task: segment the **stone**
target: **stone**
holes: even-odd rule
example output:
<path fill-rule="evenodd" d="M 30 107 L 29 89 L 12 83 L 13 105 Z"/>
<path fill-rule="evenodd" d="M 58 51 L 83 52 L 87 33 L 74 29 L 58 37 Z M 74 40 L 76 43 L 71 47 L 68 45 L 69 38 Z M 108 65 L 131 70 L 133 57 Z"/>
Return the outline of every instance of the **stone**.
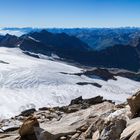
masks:
<path fill-rule="evenodd" d="M 14 134 L 5 134 L 1 136 L 0 135 L 0 140 L 19 140 L 19 136 Z"/>
<path fill-rule="evenodd" d="M 85 125 L 79 128 L 78 130 L 82 131 L 80 132 L 84 132 L 88 129 L 88 125 L 85 124 Z"/>
<path fill-rule="evenodd" d="M 137 122 L 140 122 L 140 117 L 136 117 L 138 118 L 134 118 L 127 121 L 127 127 Z"/>
<path fill-rule="evenodd" d="M 118 109 L 112 113 L 110 113 L 108 117 L 105 119 L 108 121 L 114 121 L 112 120 L 120 119 L 129 120 L 130 114 L 131 114 L 130 109 L 129 107 L 125 107 L 125 108 Z"/>
<path fill-rule="evenodd" d="M 93 105 L 101 103 L 104 101 L 102 96 L 98 96 L 88 99 L 83 99 L 82 96 L 81 96 L 77 98 L 72 100 L 70 104 L 70 106 L 76 104 L 86 104 Z"/>
<path fill-rule="evenodd" d="M 71 138 L 70 140 L 76 140 L 80 135 L 80 133 L 75 133 Z"/>
<path fill-rule="evenodd" d="M 34 128 L 36 127 L 39 128 L 39 123 L 37 119 L 35 117 L 31 116 L 32 117 L 27 118 L 23 123 L 19 130 L 19 135 L 20 133 L 21 138 L 27 138 L 27 140 L 30 138 L 32 138 L 32 140 L 36 139 L 35 134 Z"/>
<path fill-rule="evenodd" d="M 139 115 L 140 111 L 140 92 L 139 90 L 136 94 L 129 98 L 127 100 L 131 110 L 132 116 L 133 117 L 135 117 Z"/>
<path fill-rule="evenodd" d="M 116 80 L 118 79 L 114 76 L 115 75 L 108 70 L 109 69 L 101 68 L 93 68 L 95 69 L 87 70 L 83 73 L 83 74 L 90 77 L 93 77 L 93 75 L 98 76 L 102 79 L 106 81 L 111 80 L 109 79 Z"/>
<path fill-rule="evenodd" d="M 121 134 L 125 128 L 126 126 L 126 121 L 122 119 L 119 119 L 112 122 L 112 121 L 107 122 L 106 126 L 101 133 L 100 138 L 100 140 L 119 140 Z"/>
<path fill-rule="evenodd" d="M 79 104 L 83 102 L 83 100 L 82 96 L 81 96 L 77 98 L 72 100 L 71 101 L 70 105 Z"/>
<path fill-rule="evenodd" d="M 140 140 L 140 130 L 137 130 L 130 138 L 129 140 Z"/>
<path fill-rule="evenodd" d="M 83 133 L 79 136 L 78 140 L 86 140 L 86 139 Z"/>
<path fill-rule="evenodd" d="M 102 96 L 98 96 L 88 99 L 84 99 L 84 102 L 89 103 L 87 104 L 93 105 L 101 103 L 104 101 Z"/>
<path fill-rule="evenodd" d="M 85 138 L 92 138 L 92 133 L 94 130 L 94 123 L 92 123 L 89 127 L 84 134 Z"/>
<path fill-rule="evenodd" d="M 140 130 L 140 121 L 137 121 L 129 125 L 124 130 L 121 135 L 120 140 L 126 140 L 129 139 L 131 136 L 132 138 L 135 137 L 132 135 L 135 134 L 135 136 L 137 135 L 138 136 L 136 133 L 138 133 L 138 131 Z M 137 132 L 135 133 L 135 132 Z M 132 137 L 133 136 L 133 137 Z M 131 140 L 132 140 L 132 139 Z"/>
<path fill-rule="evenodd" d="M 67 108 L 66 114 L 67 113 L 71 113 L 81 110 L 81 108 L 82 108 L 80 104 L 74 104 L 70 106 Z"/>
<path fill-rule="evenodd" d="M 66 140 L 67 138 L 63 136 L 59 138 L 61 139 L 59 140 Z"/>
<path fill-rule="evenodd" d="M 33 114 L 36 110 L 33 108 L 31 109 L 30 109 L 22 111 L 20 115 L 22 116 L 26 116 L 27 117 Z"/>
<path fill-rule="evenodd" d="M 0 125 L 0 130 L 2 130 L 4 132 L 14 131 L 19 129 L 22 123 L 21 121 L 13 119 L 9 120 L 3 120 L 1 126 Z"/>
<path fill-rule="evenodd" d="M 100 136 L 100 134 L 99 130 L 97 130 L 93 133 L 92 140 L 99 140 Z"/>

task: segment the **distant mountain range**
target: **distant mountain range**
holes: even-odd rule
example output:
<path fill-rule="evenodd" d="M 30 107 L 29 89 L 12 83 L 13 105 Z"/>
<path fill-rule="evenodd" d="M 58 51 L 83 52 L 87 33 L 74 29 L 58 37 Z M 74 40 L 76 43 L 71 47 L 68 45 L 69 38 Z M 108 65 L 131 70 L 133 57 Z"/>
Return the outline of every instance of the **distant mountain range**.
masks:
<path fill-rule="evenodd" d="M 135 46 L 137 45 L 137 41 L 140 37 L 140 28 L 94 28 L 72 29 L 59 29 L 55 28 L 57 29 L 49 29 L 47 30 L 53 33 L 59 33 L 63 32 L 69 34 L 69 35 L 73 35 L 75 36 L 86 43 L 93 49 L 99 50 L 104 49 L 108 47 L 111 47 L 115 45 L 130 45 Z"/>
<path fill-rule="evenodd" d="M 111 47 L 115 45 L 126 45 L 137 46 L 138 40 L 140 37 L 140 28 L 133 28 L 127 27 L 125 28 L 69 28 L 64 29 L 62 28 L 49 28 L 44 30 L 46 30 L 53 33 L 66 33 L 66 34 L 74 36 L 78 38 L 82 41 L 89 45 L 90 48 L 95 50 L 99 50 L 104 49 L 108 47 Z M 39 32 L 43 29 L 37 28 L 31 28 L 27 27 L 29 28 L 6 28 L 0 29 L 0 34 L 6 35 L 5 34 L 7 33 L 18 36 L 32 32 Z"/>
<path fill-rule="evenodd" d="M 99 50 L 93 50 L 88 44 L 76 37 L 65 33 L 53 33 L 49 32 L 46 30 L 40 30 L 42 31 L 33 32 L 23 35 L 20 37 L 8 34 L 4 36 L 0 36 L 0 46 L 13 47 L 18 47 L 24 51 L 38 54 L 38 53 L 51 56 L 53 54 L 57 55 L 60 58 L 65 60 L 66 61 L 70 61 L 76 63 L 78 63 L 85 66 L 95 66 L 102 67 L 117 68 L 126 69 L 134 71 L 138 71 L 140 67 L 140 42 L 139 38 L 137 38 L 134 44 L 129 43 L 129 45 L 118 44 L 111 47 L 109 47 Z"/>

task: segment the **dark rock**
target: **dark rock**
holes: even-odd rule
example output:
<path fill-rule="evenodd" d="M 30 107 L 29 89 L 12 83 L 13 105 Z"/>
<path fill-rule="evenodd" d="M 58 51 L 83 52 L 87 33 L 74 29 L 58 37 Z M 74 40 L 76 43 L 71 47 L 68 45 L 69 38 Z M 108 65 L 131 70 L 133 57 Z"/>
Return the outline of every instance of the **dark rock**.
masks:
<path fill-rule="evenodd" d="M 79 82 L 75 84 L 82 85 L 92 85 L 97 87 L 100 88 L 103 86 L 97 83 L 93 83 L 85 82 Z"/>
<path fill-rule="evenodd" d="M 43 107 L 38 109 L 41 111 L 49 110 L 49 108 L 47 107 Z"/>
<path fill-rule="evenodd" d="M 82 96 L 81 96 L 77 98 L 72 100 L 71 101 L 70 105 L 79 104 L 83 102 L 83 100 Z"/>
<path fill-rule="evenodd" d="M 114 74 L 110 72 L 108 72 L 110 71 L 104 68 L 95 68 L 97 69 L 89 70 L 85 71 L 83 74 L 92 78 L 92 77 L 97 76 L 102 79 L 106 81 L 110 79 L 117 80 L 114 76 Z"/>
<path fill-rule="evenodd" d="M 101 96 L 94 97 L 89 99 L 83 99 L 81 95 L 80 97 L 77 98 L 72 100 L 70 104 L 70 105 L 77 104 L 82 104 L 86 103 L 87 104 L 92 105 L 104 102 L 103 97 Z"/>
<path fill-rule="evenodd" d="M 103 97 L 102 96 L 99 96 L 91 98 L 90 99 L 86 99 L 83 101 L 89 104 L 92 105 L 98 104 L 104 102 Z"/>
<path fill-rule="evenodd" d="M 23 51 L 24 54 L 37 58 L 41 58 L 36 54 L 35 54 L 25 51 Z"/>
<path fill-rule="evenodd" d="M 5 132 L 9 132 L 14 131 L 19 129 L 19 126 L 9 126 L 5 127 L 0 128 Z"/>
<path fill-rule="evenodd" d="M 27 109 L 29 110 L 22 111 L 20 115 L 22 116 L 26 116 L 27 117 L 31 115 L 35 112 L 36 112 L 36 109 L 32 108 L 33 109 Z"/>

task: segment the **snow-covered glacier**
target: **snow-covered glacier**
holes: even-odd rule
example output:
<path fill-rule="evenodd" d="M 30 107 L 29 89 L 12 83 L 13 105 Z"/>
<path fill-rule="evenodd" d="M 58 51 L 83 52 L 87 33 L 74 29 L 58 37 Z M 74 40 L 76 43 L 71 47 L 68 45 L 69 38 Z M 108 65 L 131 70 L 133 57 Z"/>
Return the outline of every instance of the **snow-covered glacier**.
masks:
<path fill-rule="evenodd" d="M 83 98 L 88 98 L 93 97 L 99 95 L 103 96 L 105 99 L 109 99 L 113 100 L 117 102 L 121 102 L 125 101 L 127 97 L 134 93 L 140 87 L 140 83 L 126 78 L 117 77 L 117 81 L 112 80 L 104 81 L 102 79 L 94 78 L 90 78 L 85 76 L 81 76 L 64 74 L 62 73 L 77 73 L 83 70 L 74 66 L 69 65 L 65 63 L 54 61 L 47 59 L 40 59 L 26 55 L 20 49 L 16 48 L 10 48 L 0 47 L 0 118 L 10 117 L 18 114 L 25 109 L 29 108 L 34 107 L 38 108 L 48 106 L 60 106 L 69 104 L 71 100 L 79 96 L 83 96 Z M 101 88 L 91 85 L 77 85 L 78 82 L 95 82 L 103 86 Z"/>

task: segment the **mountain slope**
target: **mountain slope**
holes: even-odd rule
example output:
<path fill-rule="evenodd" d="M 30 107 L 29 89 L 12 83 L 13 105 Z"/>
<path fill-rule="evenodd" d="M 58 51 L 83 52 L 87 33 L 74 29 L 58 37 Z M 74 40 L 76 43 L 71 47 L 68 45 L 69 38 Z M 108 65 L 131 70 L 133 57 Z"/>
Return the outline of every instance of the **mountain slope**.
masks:
<path fill-rule="evenodd" d="M 28 34 L 24 35 L 21 37 L 12 36 L 8 35 L 4 36 L 0 40 L 0 46 L 15 47 L 13 46 L 18 47 L 24 51 L 39 54 L 50 56 L 54 54 L 58 56 L 59 58 L 64 60 L 67 61 L 71 61 L 74 63 L 78 63 L 85 66 L 90 66 L 95 67 L 93 66 L 112 68 L 116 68 L 125 69 L 133 71 L 139 71 L 140 67 L 140 40 L 138 40 L 137 45 L 138 46 L 122 45 L 116 45 L 112 47 L 109 47 L 105 49 L 98 51 L 91 50 L 88 45 L 84 43 L 77 38 L 72 36 L 70 36 L 64 33 L 52 34 L 45 30 L 40 31 L 42 32 L 35 32 Z"/>
<path fill-rule="evenodd" d="M 89 45 L 88 47 L 85 43 L 79 42 L 81 41 L 75 38 L 76 37 L 71 37 L 63 33 L 57 34 L 53 34 L 43 30 L 43 31 L 39 33 L 37 32 L 29 34 L 31 37 L 39 41 L 44 44 L 52 47 L 52 52 L 56 54 L 61 58 L 69 59 L 79 63 L 83 65 L 90 66 L 110 67 L 127 69 L 130 70 L 134 71 L 138 71 L 140 67 L 140 48 L 138 43 L 136 47 L 135 47 L 128 45 L 116 45 L 112 47 L 109 47 L 105 49 L 98 51 L 94 51 L 89 49 Z"/>

